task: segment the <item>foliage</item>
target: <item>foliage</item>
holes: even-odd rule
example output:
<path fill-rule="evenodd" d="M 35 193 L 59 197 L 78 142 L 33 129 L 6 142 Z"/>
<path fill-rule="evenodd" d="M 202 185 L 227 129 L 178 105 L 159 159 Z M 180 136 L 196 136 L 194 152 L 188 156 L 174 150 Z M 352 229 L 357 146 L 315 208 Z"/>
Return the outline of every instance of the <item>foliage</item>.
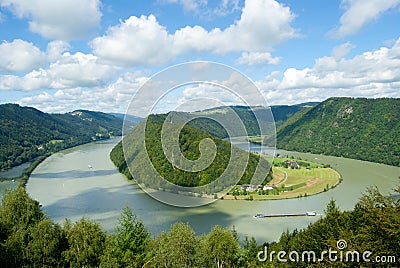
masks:
<path fill-rule="evenodd" d="M 138 220 L 129 207 L 125 207 L 122 211 L 119 222 L 119 224 L 116 228 L 116 234 L 110 235 L 106 244 L 106 248 L 102 257 L 102 266 L 107 268 L 110 262 L 114 264 L 113 267 L 142 267 L 146 256 L 146 250 L 150 240 L 150 236 L 142 222 Z"/>
<path fill-rule="evenodd" d="M 400 99 L 388 98 L 375 99 L 357 98 L 330 98 L 311 109 L 300 117 L 295 116 L 297 120 L 286 123 L 278 130 L 277 135 L 278 147 L 287 150 L 306 152 L 345 157 L 388 164 L 398 166 L 400 165 L 400 127 Z"/>
<path fill-rule="evenodd" d="M 247 136 L 256 136 L 261 134 L 260 127 L 262 127 L 264 132 L 273 131 L 271 124 L 272 120 L 277 127 L 298 112 L 313 106 L 318 103 L 303 103 L 305 104 L 291 105 L 281 105 L 271 106 L 270 109 L 263 107 L 235 106 L 211 108 L 207 110 L 191 113 L 180 113 L 181 115 L 189 118 L 194 115 L 199 116 L 203 115 L 215 120 L 218 121 L 226 122 L 231 120 L 233 122 L 234 118 L 229 118 L 229 110 L 233 111 L 240 119 L 243 123 L 247 133 Z M 212 120 L 208 120 L 203 118 L 203 119 L 196 121 L 196 120 L 189 122 L 189 125 L 195 128 L 205 131 L 214 136 L 221 138 L 228 138 L 227 133 L 222 131 L 222 127 Z M 234 137 L 236 132 L 240 131 L 234 131 Z"/>
<path fill-rule="evenodd" d="M 369 266 L 366 263 L 331 261 L 327 257 L 321 262 L 300 261 L 296 262 L 278 262 L 276 255 L 279 251 L 292 252 L 314 251 L 317 257 L 321 256 L 321 252 L 330 248 L 336 251 L 338 239 L 344 239 L 348 244 L 344 250 L 361 252 L 372 251 L 371 260 L 378 256 L 400 256 L 400 202 L 397 196 L 384 196 L 375 188 L 370 188 L 351 211 L 340 211 L 333 199 L 327 206 L 324 217 L 311 224 L 306 229 L 283 232 L 279 241 L 259 246 L 254 238 L 246 238 L 241 246 L 235 229 L 232 231 L 215 225 L 208 234 L 197 236 L 188 224 L 178 222 L 170 227 L 169 232 L 164 232 L 152 239 L 141 222 L 134 215 L 131 209 L 127 207 L 122 211 L 116 233 L 108 234 L 101 230 L 100 225 L 84 218 L 73 224 L 67 219 L 63 226 L 54 223 L 41 212 L 37 203 L 28 196 L 22 187 L 5 193 L 0 208 L 0 267 L 7 267 L 355 267 L 359 264 Z M 264 246 L 268 246 L 268 253 L 275 251 L 275 258 L 271 261 L 259 262 L 256 256 Z M 398 266 L 398 259 L 396 263 L 374 263 L 374 267 Z M 400 187 L 395 191 L 400 195 Z"/>
<path fill-rule="evenodd" d="M 4 267 L 11 266 L 20 266 L 23 262 L 27 262 L 28 258 L 24 249 L 28 246 L 30 239 L 30 228 L 32 228 L 39 222 L 44 219 L 44 215 L 40 209 L 38 203 L 30 198 L 22 187 L 19 187 L 12 191 L 8 190 L 3 197 L 0 209 L 0 248 L 2 253 L 0 257 L 0 263 L 6 264 L 0 266 Z"/>
<path fill-rule="evenodd" d="M 274 117 L 276 126 L 277 128 L 280 126 L 290 118 L 301 111 L 307 110 L 314 106 L 318 104 L 319 103 L 303 103 L 305 104 L 291 105 L 281 105 L 271 106 L 271 111 Z"/>
<path fill-rule="evenodd" d="M 122 127 L 122 120 L 110 115 L 98 112 L 80 110 L 64 114 L 47 114 L 30 107 L 22 107 L 16 104 L 2 104 L 0 108 L 0 169 L 5 169 L 33 160 L 39 156 L 43 156 L 49 153 L 57 151 L 77 145 L 100 139 L 108 138 L 112 135 L 120 135 Z"/>
<path fill-rule="evenodd" d="M 238 261 L 240 250 L 240 246 L 238 242 L 229 230 L 218 226 L 214 226 L 210 233 L 204 237 L 201 246 L 201 250 L 203 250 L 202 263 L 202 267 L 230 267 L 234 266 Z"/>
<path fill-rule="evenodd" d="M 62 252 L 67 249 L 68 243 L 65 232 L 63 231 L 61 225 L 53 223 L 50 219 L 47 218 L 30 227 L 30 238 L 28 244 L 24 250 L 27 256 L 27 263 L 29 263 L 29 266 L 52 267 L 57 267 L 62 266 L 64 261 L 61 257 Z"/>
<path fill-rule="evenodd" d="M 234 180 L 240 184 L 249 183 L 260 160 L 260 171 L 261 181 L 265 183 L 271 179 L 269 171 L 269 163 L 257 155 L 251 154 L 241 150 L 236 147 L 232 148 L 230 143 L 215 137 L 205 132 L 189 126 L 184 126 L 179 134 L 179 145 L 184 157 L 190 160 L 195 160 L 200 158 L 200 142 L 207 139 L 212 140 L 216 146 L 216 154 L 214 159 L 208 167 L 200 171 L 192 172 L 187 171 L 177 168 L 166 158 L 161 141 L 161 134 L 164 121 L 167 115 L 151 115 L 143 122 L 137 125 L 118 145 L 114 147 L 110 154 L 111 159 L 121 172 L 131 178 L 130 173 L 125 158 L 132 159 L 131 166 L 131 172 L 135 175 L 135 179 L 151 187 L 157 186 L 162 188 L 166 186 L 157 184 L 158 182 L 154 180 L 154 176 L 150 176 L 148 166 L 151 164 L 160 175 L 168 181 L 181 186 L 200 186 L 208 184 L 224 174 L 230 184 Z M 224 173 L 231 157 L 231 151 L 239 160 L 243 158 L 242 164 L 248 158 L 247 166 L 244 171 L 235 166 L 231 167 L 230 173 Z M 144 142 L 139 139 L 140 133 L 143 131 L 146 126 L 146 134 Z M 172 153 L 172 158 L 179 164 L 181 157 Z M 222 189 L 213 188 L 211 191 L 217 192 L 223 189 L 224 185 L 216 185 Z M 166 127 L 173 129 L 177 128 L 174 124 L 170 124 Z M 126 144 L 125 152 L 123 152 L 122 141 Z M 168 140 L 164 143 L 172 142 Z M 151 163 L 147 162 L 151 159 Z"/>
<path fill-rule="evenodd" d="M 168 233 L 163 232 L 155 239 L 151 245 L 151 249 L 152 259 L 149 266 L 154 267 L 191 267 L 195 266 L 196 247 L 198 249 L 198 241 L 195 236 L 194 232 L 188 224 L 182 223 L 177 223 L 172 225 Z"/>
<path fill-rule="evenodd" d="M 100 258 L 103 252 L 104 244 L 106 235 L 101 229 L 99 224 L 84 218 L 78 221 L 78 222 L 71 226 L 67 226 L 66 231 L 66 235 L 68 240 L 69 248 L 62 254 L 71 267 L 98 267 L 100 263 Z"/>

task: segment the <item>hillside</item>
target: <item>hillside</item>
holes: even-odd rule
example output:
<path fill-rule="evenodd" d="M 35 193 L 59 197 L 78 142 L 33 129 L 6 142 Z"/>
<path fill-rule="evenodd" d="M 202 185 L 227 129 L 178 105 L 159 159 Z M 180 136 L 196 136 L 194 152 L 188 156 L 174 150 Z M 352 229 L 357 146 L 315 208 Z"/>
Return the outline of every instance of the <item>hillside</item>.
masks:
<path fill-rule="evenodd" d="M 189 113 L 182 113 L 182 116 L 192 117 L 197 116 L 203 116 L 208 118 L 199 119 L 193 122 L 189 122 L 189 125 L 207 132 L 214 136 L 221 138 L 228 138 L 228 133 L 215 121 L 228 123 L 233 129 L 232 136 L 243 136 L 241 124 L 237 124 L 237 115 L 246 130 L 247 135 L 254 136 L 260 134 L 260 127 L 262 127 L 264 132 L 269 130 L 273 130 L 273 118 L 270 110 L 263 107 L 233 106 L 229 106 L 227 107 L 220 107 Z M 260 123 L 260 126 L 257 121 L 257 119 Z"/>
<path fill-rule="evenodd" d="M 307 102 L 309 103 L 304 103 L 292 105 L 275 105 L 271 106 L 271 111 L 274 117 L 276 128 L 278 128 L 285 122 L 290 118 L 294 116 L 297 113 L 301 111 L 307 110 L 315 106 L 320 103 L 314 102 Z"/>
<path fill-rule="evenodd" d="M 125 120 L 125 124 L 127 124 L 129 126 L 134 126 L 136 125 L 143 120 L 143 118 L 127 114 L 119 113 L 108 113 L 113 116 L 114 116 L 123 120 Z"/>
<path fill-rule="evenodd" d="M 277 129 L 281 125 L 287 120 L 297 113 L 301 111 L 307 110 L 319 103 L 311 102 L 309 103 L 305 103 L 293 105 L 276 105 L 269 108 L 261 107 L 235 106 L 223 107 L 218 107 L 190 113 L 181 113 L 182 116 L 190 117 L 193 116 L 206 116 L 212 119 L 219 120 L 227 122 L 234 121 L 234 117 L 228 114 L 229 109 L 230 109 L 239 116 L 245 127 L 248 136 L 256 136 L 260 135 L 260 127 L 263 128 L 264 134 L 270 134 L 274 132 L 274 126 L 272 122 L 274 122 Z M 189 125 L 207 132 L 214 136 L 221 138 L 227 138 L 227 133 L 222 128 L 221 126 L 211 120 L 202 119 L 195 122 L 190 122 Z M 238 129 L 234 135 L 241 132 Z M 258 119 L 260 123 L 260 126 L 257 121 Z"/>
<path fill-rule="evenodd" d="M 108 138 L 112 135 L 121 135 L 122 120 L 108 114 L 84 110 L 78 110 L 70 113 L 62 114 L 48 114 L 30 107 L 22 107 L 16 104 L 2 104 L 0 108 L 0 169 L 6 169 L 34 159 L 39 156 L 73 146 L 95 140 Z"/>
<path fill-rule="evenodd" d="M 278 129 L 277 138 L 278 148 L 289 150 L 345 157 L 388 164 L 398 166 L 400 165 L 400 137 L 400 99 L 386 98 L 377 99 L 355 98 L 331 98 L 300 115 L 290 119 L 282 127 Z"/>
<path fill-rule="evenodd" d="M 226 181 L 230 181 L 239 179 L 240 169 L 235 166 L 230 168 L 230 171 L 223 175 L 231 157 L 231 144 L 202 131 L 187 125 L 185 125 L 179 135 L 179 142 L 180 148 L 184 157 L 193 161 L 200 158 L 199 144 L 201 140 L 210 139 L 216 144 L 217 152 L 214 159 L 210 165 L 206 165 L 206 168 L 198 171 L 197 167 L 201 166 L 206 163 L 199 162 L 190 167 L 191 172 L 175 167 L 182 162 L 182 158 L 170 151 L 167 152 L 172 154 L 172 158 L 176 166 L 174 166 L 170 163 L 164 154 L 161 142 L 161 132 L 166 115 L 150 115 L 147 120 L 146 129 L 145 146 L 140 134 L 144 129 L 144 122 L 138 124 L 128 136 L 124 137 L 124 141 L 128 149 L 125 153 L 126 158 L 132 160 L 131 165 L 131 170 L 134 175 L 134 179 L 139 182 L 154 188 L 164 188 L 168 185 L 158 183 L 154 178 L 159 174 L 168 181 L 180 186 L 193 187 L 206 185 L 222 175 L 226 177 Z M 260 182 L 265 182 L 270 179 L 269 172 L 269 163 L 255 155 L 250 154 L 235 147 L 232 147 L 233 153 L 241 163 L 245 163 L 247 155 L 249 159 L 245 172 L 238 183 L 250 183 L 258 163 L 260 161 L 260 170 L 256 176 L 260 176 Z M 125 160 L 121 141 L 112 151 L 110 155 L 111 159 L 121 172 L 126 175 L 131 179 Z M 166 125 L 168 131 L 173 131 L 178 128 L 173 122 Z M 225 185 L 217 185 L 210 192 L 217 192 L 223 189 Z M 155 170 L 154 172 L 150 169 L 147 154 Z M 164 144 L 174 142 L 167 139 Z"/>

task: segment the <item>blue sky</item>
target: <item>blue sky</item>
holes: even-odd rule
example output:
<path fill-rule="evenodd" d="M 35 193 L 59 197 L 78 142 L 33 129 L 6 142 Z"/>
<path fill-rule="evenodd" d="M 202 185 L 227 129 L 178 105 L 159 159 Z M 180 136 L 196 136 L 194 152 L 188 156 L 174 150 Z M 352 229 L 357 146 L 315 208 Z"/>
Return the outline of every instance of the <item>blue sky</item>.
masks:
<path fill-rule="evenodd" d="M 153 1 L 69 0 L 0 0 L 0 103 L 15 102 L 25 106 L 32 106 L 47 112 L 65 112 L 80 108 L 110 112 L 124 112 L 132 96 L 144 82 L 157 72 L 169 66 L 193 60 L 212 61 L 225 64 L 237 69 L 252 79 L 270 104 L 291 104 L 309 101 L 321 101 L 332 96 L 375 97 L 400 97 L 400 0 L 345 0 L 331 1 L 217 0 L 157 0 Z M 187 90 L 183 97 L 176 96 L 177 101 L 182 102 L 192 94 L 209 96 L 207 90 L 193 88 Z"/>

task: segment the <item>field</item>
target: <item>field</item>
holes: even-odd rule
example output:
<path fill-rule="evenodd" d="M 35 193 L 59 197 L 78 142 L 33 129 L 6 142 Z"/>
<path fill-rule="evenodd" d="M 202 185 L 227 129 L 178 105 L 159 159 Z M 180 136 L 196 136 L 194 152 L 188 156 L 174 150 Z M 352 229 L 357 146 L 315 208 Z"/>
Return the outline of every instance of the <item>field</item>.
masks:
<path fill-rule="evenodd" d="M 282 158 L 275 158 L 273 169 L 273 179 L 267 183 L 266 188 L 251 189 L 243 190 L 240 185 L 235 186 L 223 199 L 238 199 L 257 200 L 280 199 L 305 197 L 326 191 L 336 186 L 341 181 L 341 175 L 331 168 L 322 165 L 307 161 Z M 285 166 L 285 161 L 290 161 L 298 163 L 300 166 L 298 169 Z"/>

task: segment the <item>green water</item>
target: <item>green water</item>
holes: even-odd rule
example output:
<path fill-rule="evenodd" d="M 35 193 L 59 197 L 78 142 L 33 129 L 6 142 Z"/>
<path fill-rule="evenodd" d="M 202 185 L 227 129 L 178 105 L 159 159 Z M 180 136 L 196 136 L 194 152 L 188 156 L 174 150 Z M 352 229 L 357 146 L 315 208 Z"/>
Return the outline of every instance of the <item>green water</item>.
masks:
<path fill-rule="evenodd" d="M 57 153 L 48 158 L 39 165 L 32 174 L 26 187 L 29 194 L 43 205 L 43 209 L 54 221 L 61 222 L 66 218 L 76 220 L 84 216 L 99 221 L 105 230 L 113 231 L 118 219 L 120 211 L 125 205 L 129 205 L 150 230 L 154 234 L 168 229 L 170 225 L 178 221 L 189 222 L 197 234 L 209 232 L 212 226 L 216 224 L 232 228 L 233 224 L 241 236 L 254 236 L 259 243 L 276 240 L 285 229 L 303 228 L 320 217 L 304 217 L 282 218 L 256 219 L 251 216 L 257 213 L 295 213 L 309 211 L 316 211 L 322 214 L 329 200 L 334 198 L 341 209 L 346 210 L 353 208 L 361 194 L 369 185 L 377 185 L 382 192 L 386 193 L 396 186 L 400 172 L 400 168 L 373 163 L 341 158 L 317 155 L 286 152 L 292 155 L 322 163 L 329 164 L 342 174 L 344 180 L 339 186 L 330 191 L 306 198 L 268 201 L 249 201 L 219 200 L 209 205 L 195 208 L 181 208 L 169 206 L 159 202 L 150 197 L 137 187 L 128 182 L 116 169 L 109 159 L 109 152 L 120 139 L 114 139 L 106 141 L 87 144 Z"/>

